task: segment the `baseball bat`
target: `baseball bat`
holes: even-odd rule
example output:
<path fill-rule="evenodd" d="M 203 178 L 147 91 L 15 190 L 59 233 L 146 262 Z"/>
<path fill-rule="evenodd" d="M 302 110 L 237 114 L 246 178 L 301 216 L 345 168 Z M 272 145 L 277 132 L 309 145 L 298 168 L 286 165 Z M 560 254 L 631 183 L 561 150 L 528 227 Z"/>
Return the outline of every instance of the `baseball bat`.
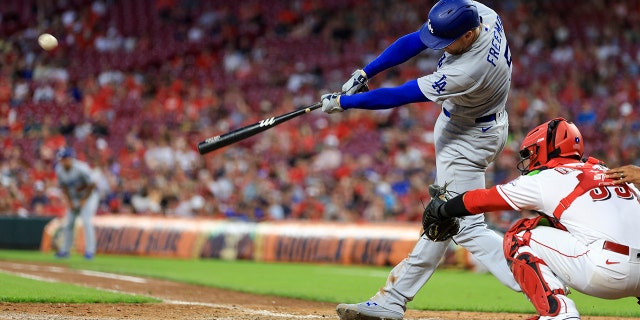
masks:
<path fill-rule="evenodd" d="M 198 143 L 197 147 L 200 154 L 203 155 L 219 149 L 257 134 L 275 126 L 309 112 L 322 106 L 321 102 L 281 115 L 261 120 L 253 124 L 219 135 L 211 137 Z"/>

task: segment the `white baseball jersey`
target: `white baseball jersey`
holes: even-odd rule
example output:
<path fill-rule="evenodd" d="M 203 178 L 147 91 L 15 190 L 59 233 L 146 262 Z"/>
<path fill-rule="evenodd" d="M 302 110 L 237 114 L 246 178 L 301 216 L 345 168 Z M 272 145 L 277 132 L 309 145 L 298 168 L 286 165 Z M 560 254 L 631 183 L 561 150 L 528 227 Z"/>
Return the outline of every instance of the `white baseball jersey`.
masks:
<path fill-rule="evenodd" d="M 572 235 L 586 244 L 602 239 L 610 240 L 636 248 L 640 248 L 640 238 L 636 233 L 640 224 L 640 204 L 638 200 L 639 192 L 632 184 L 617 186 L 603 186 L 592 189 L 575 199 L 559 218 L 560 223 L 565 226 Z M 584 166 L 584 163 L 574 163 L 551 169 L 544 170 L 537 174 L 529 176 L 522 176 L 507 184 L 497 186 L 497 190 L 507 203 L 515 210 L 536 210 L 551 216 L 561 200 L 568 196 L 577 186 L 579 182 L 577 176 L 583 172 L 577 168 Z M 604 176 L 605 167 L 594 165 L 593 170 L 600 172 L 600 177 Z"/>
<path fill-rule="evenodd" d="M 436 72 L 422 77 L 418 79 L 418 85 L 425 96 L 430 100 L 440 104 L 449 112 L 454 115 L 468 118 L 476 118 L 504 111 L 511 82 L 511 56 L 501 19 L 494 10 L 478 2 L 474 2 L 481 18 L 481 29 L 479 37 L 473 44 L 470 50 L 461 55 L 452 55 L 445 52 L 439 61 Z"/>

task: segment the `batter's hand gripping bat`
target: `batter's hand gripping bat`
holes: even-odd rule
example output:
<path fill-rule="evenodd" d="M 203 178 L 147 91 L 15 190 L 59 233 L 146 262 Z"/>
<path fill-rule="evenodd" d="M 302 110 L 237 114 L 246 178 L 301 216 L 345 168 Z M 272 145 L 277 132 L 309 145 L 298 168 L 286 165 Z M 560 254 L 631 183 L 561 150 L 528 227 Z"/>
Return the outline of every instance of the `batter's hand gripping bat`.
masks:
<path fill-rule="evenodd" d="M 265 119 L 255 123 L 217 136 L 211 137 L 198 143 L 197 147 L 200 154 L 203 155 L 257 134 L 277 125 L 307 113 L 322 106 L 321 102 L 317 103 L 279 116 L 278 116 Z"/>

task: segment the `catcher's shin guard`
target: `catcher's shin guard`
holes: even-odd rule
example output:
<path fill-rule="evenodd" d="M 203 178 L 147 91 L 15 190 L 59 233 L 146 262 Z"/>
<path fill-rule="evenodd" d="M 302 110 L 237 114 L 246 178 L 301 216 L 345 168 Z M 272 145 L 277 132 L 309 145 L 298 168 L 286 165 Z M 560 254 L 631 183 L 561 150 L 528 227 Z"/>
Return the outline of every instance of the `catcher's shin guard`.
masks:
<path fill-rule="evenodd" d="M 525 252 L 519 254 L 511 260 L 511 267 L 515 280 L 520 286 L 522 290 L 534 306 L 540 316 L 554 316 L 558 315 L 561 309 L 561 300 L 557 295 L 565 295 L 564 290 L 560 289 L 552 290 L 543 277 L 541 267 L 545 262 L 529 253 Z"/>

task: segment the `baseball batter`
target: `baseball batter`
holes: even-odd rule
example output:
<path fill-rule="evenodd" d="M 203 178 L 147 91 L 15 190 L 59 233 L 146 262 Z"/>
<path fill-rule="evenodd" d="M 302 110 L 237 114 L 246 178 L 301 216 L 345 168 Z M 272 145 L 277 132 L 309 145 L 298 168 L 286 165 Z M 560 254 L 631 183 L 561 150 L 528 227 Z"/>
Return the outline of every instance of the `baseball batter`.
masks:
<path fill-rule="evenodd" d="M 62 148 L 58 154 L 58 162 L 55 167 L 55 173 L 59 184 L 68 201 L 69 207 L 64 220 L 63 231 L 63 242 L 61 248 L 56 254 L 57 258 L 67 258 L 73 243 L 75 219 L 79 216 L 82 220 L 83 226 L 85 233 L 85 249 L 84 258 L 91 259 L 94 257 L 96 248 L 95 235 L 95 231 L 92 224 L 92 220 L 96 213 L 99 203 L 99 197 L 96 191 L 96 187 L 90 167 L 85 162 L 75 159 L 73 150 L 69 148 Z"/>
<path fill-rule="evenodd" d="M 505 108 L 511 81 L 511 56 L 502 21 L 495 11 L 480 3 L 469 0 L 441 0 L 430 9 L 427 21 L 419 30 L 399 38 L 370 63 L 361 70 L 356 70 L 342 88 L 344 94 L 326 94 L 321 97 L 323 111 L 328 113 L 341 112 L 347 109 L 380 109 L 393 108 L 410 103 L 432 101 L 441 105 L 442 111 L 436 122 L 434 132 L 436 153 L 437 185 L 449 184 L 449 188 L 454 194 L 477 188 L 485 188 L 485 170 L 504 147 L 508 132 L 508 118 Z M 449 243 L 431 241 L 424 236 L 419 239 L 411 254 L 392 270 L 383 289 L 366 302 L 355 304 L 339 304 L 336 311 L 342 319 L 402 319 L 407 305 L 433 274 Z M 469 251 L 493 274 L 504 284 L 513 290 L 520 291 L 508 267 L 501 248 L 503 238 L 487 227 L 483 215 L 474 215 L 460 220 L 461 230 L 453 239 Z M 428 48 L 444 51 L 435 72 L 392 88 L 380 88 L 361 93 L 368 79 L 388 68 L 408 60 Z"/>
<path fill-rule="evenodd" d="M 581 161 L 584 147 L 581 134 L 576 126 L 562 118 L 556 118 L 533 129 L 525 138 L 520 149 L 521 161 L 519 167 L 524 175 L 506 184 L 490 188 L 469 191 L 446 202 L 439 199 L 431 200 L 424 213 L 436 219 L 474 215 L 489 210 L 533 210 L 542 214 L 536 218 L 520 220 L 505 234 L 504 251 L 516 280 L 539 314 L 535 319 L 580 319 L 579 313 L 573 301 L 567 297 L 569 287 L 588 295 L 608 299 L 640 296 L 640 238 L 636 235 L 640 220 L 639 190 L 630 183 L 618 184 L 613 180 L 605 177 L 607 169 L 598 159 L 590 158 L 586 162 Z M 537 226 L 543 217 L 550 222 L 551 226 Z"/>

